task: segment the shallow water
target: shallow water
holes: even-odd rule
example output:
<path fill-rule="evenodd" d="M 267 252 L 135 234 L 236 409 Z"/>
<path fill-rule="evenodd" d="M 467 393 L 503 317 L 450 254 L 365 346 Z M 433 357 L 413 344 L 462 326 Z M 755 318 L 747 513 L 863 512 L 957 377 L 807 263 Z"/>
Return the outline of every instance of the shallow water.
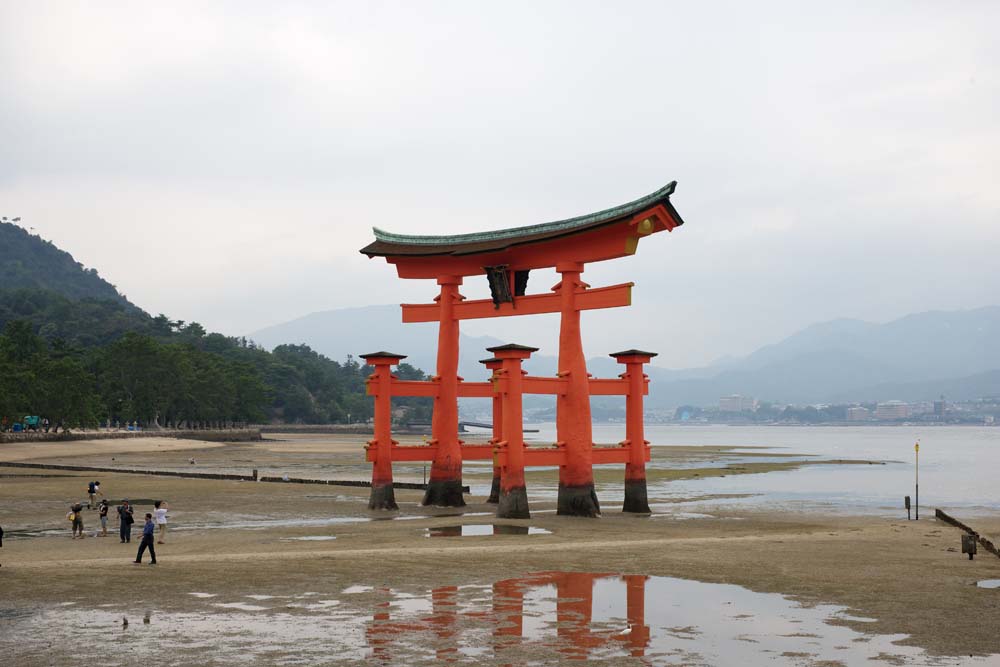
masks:
<path fill-rule="evenodd" d="M 1000 511 L 1000 497 L 996 484 L 996 471 L 1000 469 L 1000 428 L 955 426 L 854 426 L 846 427 L 710 426 L 647 424 L 646 437 L 654 446 L 724 446 L 754 449 L 754 453 L 797 454 L 806 457 L 780 460 L 829 460 L 846 459 L 885 462 L 885 465 L 806 465 L 798 470 L 708 478 L 649 484 L 650 501 L 713 494 L 742 494 L 745 498 L 712 501 L 715 505 L 770 506 L 822 512 L 859 512 L 905 516 L 903 497 L 909 494 L 915 502 L 914 442 L 920 441 L 919 481 L 921 510 L 931 517 L 934 507 L 961 509 L 970 515 Z M 624 424 L 594 424 L 594 440 L 600 443 L 614 443 L 624 438 Z M 622 500 L 622 484 L 599 485 L 598 496 L 610 508 Z M 538 424 L 537 442 L 550 442 L 555 436 L 554 424 Z M 529 487 L 529 495 L 554 497 L 555 483 Z M 722 456 L 725 463 L 739 463 L 739 450 Z M 762 462 L 768 460 L 754 457 L 743 460 Z M 676 467 L 691 467 L 690 461 Z"/>
<path fill-rule="evenodd" d="M 850 616 L 845 608 L 832 605 L 804 606 L 782 595 L 754 592 L 741 587 L 672 578 L 608 573 L 542 572 L 530 576 L 462 586 L 393 589 L 353 586 L 339 590 L 280 595 L 191 592 L 193 609 L 174 611 L 124 605 L 114 609 L 95 608 L 85 603 L 32 611 L 0 609 L 8 658 L 21 665 L 38 656 L 33 644 L 43 637 L 46 645 L 67 647 L 75 661 L 108 665 L 134 664 L 164 656 L 183 664 L 188 660 L 221 665 L 266 664 L 356 664 L 367 661 L 385 664 L 436 664 L 440 662 L 542 664 L 564 659 L 601 660 L 635 658 L 640 665 L 801 665 L 828 661 L 846 665 L 955 665 L 955 658 L 933 658 L 917 647 L 898 645 L 905 635 L 881 635 L 864 631 L 864 624 L 874 620 Z M 996 665 L 1000 659 L 997 655 L 987 658 L 961 658 L 962 665 Z M 133 621 L 123 629 L 122 617 Z M 135 622 L 145 615 L 148 625 Z"/>
<path fill-rule="evenodd" d="M 472 524 L 470 525 L 459 525 L 431 528 L 425 529 L 425 537 L 449 537 L 523 535 L 551 534 L 551 531 L 539 527 L 502 524 Z"/>
<path fill-rule="evenodd" d="M 1000 579 L 992 579 L 988 580 L 982 580 L 977 582 L 977 586 L 981 588 L 990 589 L 1000 589 Z"/>

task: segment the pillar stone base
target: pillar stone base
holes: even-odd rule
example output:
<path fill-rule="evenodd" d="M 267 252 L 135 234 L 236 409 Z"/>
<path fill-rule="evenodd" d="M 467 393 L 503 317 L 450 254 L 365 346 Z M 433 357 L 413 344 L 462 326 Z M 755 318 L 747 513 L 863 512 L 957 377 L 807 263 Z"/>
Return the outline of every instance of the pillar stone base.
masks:
<path fill-rule="evenodd" d="M 514 519 L 525 519 L 530 518 L 530 514 L 527 495 L 526 491 L 526 487 L 515 487 L 506 492 L 501 492 L 496 516 L 497 518 Z"/>
<path fill-rule="evenodd" d="M 425 506 L 452 507 L 464 507 L 466 504 L 463 497 L 461 479 L 457 480 L 433 480 L 428 482 L 424 497 L 421 504 Z"/>
<path fill-rule="evenodd" d="M 395 500 L 393 486 L 391 483 L 382 485 L 372 485 L 371 490 L 368 508 L 372 510 L 398 510 L 398 506 Z"/>
<path fill-rule="evenodd" d="M 647 493 L 647 484 L 645 479 L 638 479 L 636 480 L 625 480 L 624 491 L 624 495 L 623 512 L 646 514 L 651 514 L 648 502 Z"/>
<path fill-rule="evenodd" d="M 500 501 L 500 476 L 495 476 L 492 481 L 492 485 L 491 490 L 489 497 L 486 502 L 489 504 L 498 504 Z"/>
<path fill-rule="evenodd" d="M 601 515 L 600 507 L 593 483 L 577 486 L 559 485 L 557 509 L 557 515 L 589 517 L 596 517 Z"/>

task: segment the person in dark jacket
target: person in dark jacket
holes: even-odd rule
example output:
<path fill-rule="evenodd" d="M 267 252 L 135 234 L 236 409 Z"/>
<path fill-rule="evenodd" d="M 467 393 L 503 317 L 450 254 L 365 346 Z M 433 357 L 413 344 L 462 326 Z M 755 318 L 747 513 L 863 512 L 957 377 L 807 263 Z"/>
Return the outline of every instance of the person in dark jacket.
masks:
<path fill-rule="evenodd" d="M 122 503 L 117 509 L 119 517 L 119 523 L 120 539 L 121 543 L 130 542 L 131 536 L 131 527 L 134 522 L 133 509 L 130 505 L 128 499 L 123 499 Z"/>
<path fill-rule="evenodd" d="M 143 554 L 148 547 L 150 555 L 150 564 L 156 564 L 156 557 L 154 547 L 154 538 L 155 526 L 151 513 L 146 513 L 145 518 L 145 523 L 143 529 L 143 534 L 134 564 L 141 564 Z"/>

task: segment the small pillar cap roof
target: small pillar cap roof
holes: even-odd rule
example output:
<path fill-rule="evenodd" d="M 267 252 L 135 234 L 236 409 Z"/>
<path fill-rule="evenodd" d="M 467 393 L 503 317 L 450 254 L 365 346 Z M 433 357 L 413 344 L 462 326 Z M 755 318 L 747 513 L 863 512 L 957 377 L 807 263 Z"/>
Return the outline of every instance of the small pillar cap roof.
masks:
<path fill-rule="evenodd" d="M 400 354 L 384 351 L 380 351 L 376 352 L 358 355 L 364 359 L 384 357 L 392 358 L 403 359 L 407 358 L 407 355 Z"/>
<path fill-rule="evenodd" d="M 658 353 L 633 349 L 612 353 L 609 356 L 616 358 L 626 356 L 642 356 L 653 357 L 658 356 Z"/>
<path fill-rule="evenodd" d="M 533 352 L 537 352 L 539 348 L 510 343 L 512 344 L 508 344 L 487 348 L 487 351 L 495 353 L 499 352 L 512 351 Z"/>
<path fill-rule="evenodd" d="M 502 361 L 502 360 L 495 357 L 490 357 L 492 358 L 483 359 L 479 360 L 479 363 L 485 364 L 494 363 L 498 363 Z"/>

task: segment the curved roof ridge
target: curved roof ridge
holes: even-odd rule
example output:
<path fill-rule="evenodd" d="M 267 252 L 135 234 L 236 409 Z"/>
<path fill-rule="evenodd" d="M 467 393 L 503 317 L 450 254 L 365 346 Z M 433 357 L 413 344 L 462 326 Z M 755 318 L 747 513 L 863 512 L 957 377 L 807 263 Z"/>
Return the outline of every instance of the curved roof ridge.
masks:
<path fill-rule="evenodd" d="M 481 232 L 442 236 L 397 234 L 373 227 L 373 231 L 377 241 L 413 245 L 430 245 L 437 246 L 500 240 L 519 237 L 529 234 L 539 234 L 571 230 L 578 226 L 595 224 L 607 220 L 611 220 L 648 207 L 659 201 L 666 199 L 674 192 L 677 182 L 672 181 L 654 192 L 633 201 L 597 212 L 562 220 L 526 226 Z"/>

